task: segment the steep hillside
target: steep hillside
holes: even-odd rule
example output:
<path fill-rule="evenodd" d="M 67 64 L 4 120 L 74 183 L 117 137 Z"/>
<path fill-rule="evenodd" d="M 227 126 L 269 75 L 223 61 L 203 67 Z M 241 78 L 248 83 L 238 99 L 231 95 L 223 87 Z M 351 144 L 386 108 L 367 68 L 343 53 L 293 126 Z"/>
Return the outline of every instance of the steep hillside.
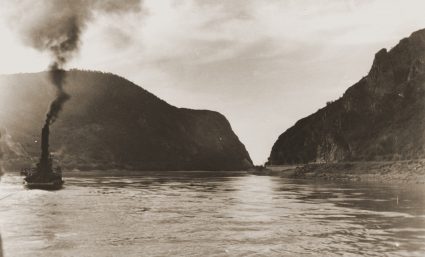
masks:
<path fill-rule="evenodd" d="M 425 30 L 414 32 L 411 36 L 400 41 L 398 45 L 389 51 L 382 49 L 376 55 L 369 74 L 347 90 L 341 98 L 329 104 L 315 113 L 299 121 L 280 136 L 273 146 L 269 159 L 269 164 L 286 164 L 316 162 L 329 162 L 367 160 L 388 160 L 416 158 L 425 156 Z"/>
<path fill-rule="evenodd" d="M 90 169 L 95 168 L 126 168 L 144 170 L 235 170 L 250 167 L 252 163 L 244 146 L 233 132 L 229 123 L 223 115 L 213 111 L 182 109 L 170 105 L 138 86 L 116 75 L 103 73 L 72 70 L 67 72 L 65 89 L 72 97 L 66 104 L 58 120 L 51 126 L 51 150 L 62 165 L 68 168 Z M 48 74 L 44 73 L 22 74 L 0 76 L 0 125 L 3 130 L 3 138 L 6 134 L 27 153 L 28 157 L 37 158 L 40 152 L 39 139 L 47 108 L 55 92 L 48 78 Z"/>

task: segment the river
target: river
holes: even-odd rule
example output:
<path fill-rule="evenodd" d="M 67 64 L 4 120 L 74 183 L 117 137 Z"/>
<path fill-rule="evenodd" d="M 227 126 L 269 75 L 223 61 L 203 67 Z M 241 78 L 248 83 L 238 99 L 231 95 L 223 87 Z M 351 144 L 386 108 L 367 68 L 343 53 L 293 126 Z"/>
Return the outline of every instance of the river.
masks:
<path fill-rule="evenodd" d="M 286 179 L 275 176 L 257 176 L 238 173 L 172 172 L 155 173 L 107 172 L 66 173 L 64 189 L 57 191 L 27 190 L 22 187 L 22 178 L 14 174 L 6 174 L 0 180 L 0 230 L 4 257 L 35 256 L 51 257 L 70 256 L 127 256 L 328 256 L 425 256 L 425 186 L 347 183 L 343 184 Z"/>

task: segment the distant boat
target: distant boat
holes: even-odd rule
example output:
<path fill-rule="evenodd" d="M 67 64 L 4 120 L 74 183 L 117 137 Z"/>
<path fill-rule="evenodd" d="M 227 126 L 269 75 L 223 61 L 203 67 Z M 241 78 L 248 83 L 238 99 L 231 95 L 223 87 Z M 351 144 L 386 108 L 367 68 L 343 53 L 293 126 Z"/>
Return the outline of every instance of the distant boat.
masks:
<path fill-rule="evenodd" d="M 24 184 L 27 188 L 32 189 L 42 189 L 51 190 L 60 189 L 64 183 L 62 176 L 62 170 L 58 166 L 54 172 L 52 165 L 53 161 L 48 149 L 49 147 L 49 128 L 48 124 L 43 127 L 42 132 L 42 147 L 42 151 L 40 160 L 37 164 L 35 168 L 31 168 L 22 170 L 21 174 L 25 175 Z"/>
<path fill-rule="evenodd" d="M 52 160 L 50 156 L 47 162 L 42 162 L 38 163 L 36 169 L 28 169 L 21 172 L 25 176 L 24 180 L 24 184 L 27 188 L 32 189 L 40 189 L 51 190 L 60 189 L 64 183 L 62 176 L 62 172 L 60 166 L 53 172 L 52 165 Z"/>
<path fill-rule="evenodd" d="M 25 186 L 30 189 L 38 189 L 51 190 L 60 189 L 64 183 L 64 181 L 60 178 L 61 179 L 53 180 L 52 180 L 48 182 L 29 182 L 25 180 L 24 183 Z"/>

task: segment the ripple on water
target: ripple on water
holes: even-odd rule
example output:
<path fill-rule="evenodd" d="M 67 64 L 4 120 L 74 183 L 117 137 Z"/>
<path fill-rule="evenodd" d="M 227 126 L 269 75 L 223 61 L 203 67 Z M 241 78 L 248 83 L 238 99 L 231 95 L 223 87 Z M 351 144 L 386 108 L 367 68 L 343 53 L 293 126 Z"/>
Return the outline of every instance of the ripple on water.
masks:
<path fill-rule="evenodd" d="M 5 256 L 318 256 L 381 256 L 384 252 L 391 256 L 425 256 L 425 189 L 421 188 L 356 184 L 338 184 L 291 180 L 277 177 L 243 175 L 239 174 L 222 175 L 195 172 L 158 174 L 137 174 L 133 172 L 126 176 L 119 174 L 110 174 L 106 176 L 96 173 L 67 175 L 65 189 L 58 191 L 25 190 L 21 185 L 22 178 L 14 175 L 5 175 L 0 182 L 0 223 Z"/>

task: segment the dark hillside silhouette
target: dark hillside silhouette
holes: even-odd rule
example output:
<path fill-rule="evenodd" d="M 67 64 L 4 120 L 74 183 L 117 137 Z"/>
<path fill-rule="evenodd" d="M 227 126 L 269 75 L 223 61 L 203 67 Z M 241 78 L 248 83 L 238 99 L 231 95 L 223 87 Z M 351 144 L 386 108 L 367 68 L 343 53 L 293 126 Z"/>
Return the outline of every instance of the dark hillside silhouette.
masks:
<path fill-rule="evenodd" d="M 229 123 L 224 116 L 216 112 L 204 110 L 193 110 L 174 107 L 138 86 L 119 76 L 98 72 L 72 70 L 67 73 L 64 87 L 67 93 L 72 96 L 63 109 L 60 117 L 51 127 L 50 146 L 55 156 L 66 168 L 91 169 L 124 168 L 144 170 L 233 170 L 244 169 L 253 165 L 244 146 L 233 132 Z M 0 77 L 2 90 L 5 95 L 4 109 L 0 110 L 0 125 L 7 129 L 15 142 L 19 142 L 32 158 L 39 155 L 39 132 L 50 101 L 55 95 L 54 87 L 50 84 L 47 71 L 42 73 L 6 75 Z"/>

